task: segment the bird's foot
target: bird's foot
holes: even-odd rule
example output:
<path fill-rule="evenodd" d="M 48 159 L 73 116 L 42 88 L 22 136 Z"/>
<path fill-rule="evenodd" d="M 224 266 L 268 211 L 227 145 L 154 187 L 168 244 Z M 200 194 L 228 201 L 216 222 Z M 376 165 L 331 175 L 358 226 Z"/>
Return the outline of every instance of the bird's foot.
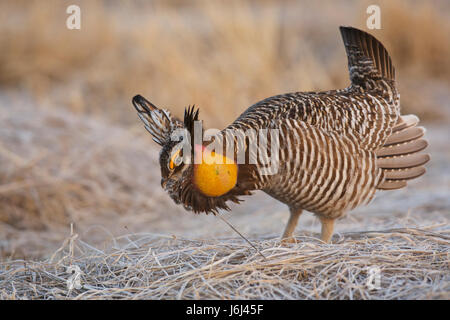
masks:
<path fill-rule="evenodd" d="M 297 239 L 294 238 L 296 237 L 289 237 L 281 239 L 281 243 L 282 245 L 293 244 L 297 243 Z"/>

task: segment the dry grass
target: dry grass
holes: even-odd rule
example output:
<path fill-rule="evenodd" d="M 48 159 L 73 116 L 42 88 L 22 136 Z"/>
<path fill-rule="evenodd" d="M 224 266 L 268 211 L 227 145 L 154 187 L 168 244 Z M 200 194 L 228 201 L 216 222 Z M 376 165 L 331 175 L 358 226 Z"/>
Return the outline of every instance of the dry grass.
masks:
<path fill-rule="evenodd" d="M 7 299 L 239 299 L 450 299 L 449 251 L 450 237 L 448 233 L 436 233 L 429 229 L 398 229 L 375 232 L 345 234 L 331 245 L 322 244 L 318 240 L 308 237 L 299 238 L 300 244 L 280 246 L 278 239 L 254 239 L 265 260 L 240 240 L 224 239 L 219 241 L 180 239 L 152 234 L 129 234 L 112 240 L 112 249 L 105 251 L 92 247 L 73 234 L 51 258 L 41 262 L 19 261 L 0 263 L 0 298 Z M 69 268 L 78 266 L 81 287 L 68 290 Z M 380 271 L 380 288 L 370 288 L 367 284 L 370 274 L 369 267 L 378 267 Z"/>
<path fill-rule="evenodd" d="M 147 96 L 158 105 L 168 107 L 180 116 L 184 107 L 194 103 L 201 107 L 203 117 L 209 126 L 224 127 L 251 104 L 268 96 L 285 92 L 332 89 L 346 86 L 348 82 L 345 54 L 337 27 L 343 24 L 365 28 L 367 3 L 360 2 L 356 5 L 344 1 L 292 2 L 193 1 L 181 6 L 176 2 L 157 1 L 150 3 L 144 1 L 107 5 L 104 1 L 78 1 L 82 9 L 82 29 L 76 32 L 65 29 L 65 8 L 74 1 L 45 2 L 37 1 L 4 1 L 0 5 L 0 86 L 25 89 L 42 105 L 67 108 L 74 112 L 92 114 L 118 122 L 129 124 L 136 120 L 128 110 L 131 97 L 138 92 Z M 405 112 L 412 111 L 427 119 L 442 119 L 443 104 L 449 105 L 442 97 L 450 83 L 449 42 L 450 24 L 448 3 L 444 1 L 429 3 L 410 1 L 381 2 L 383 31 L 370 31 L 382 39 L 392 54 L 399 76 Z"/>
<path fill-rule="evenodd" d="M 123 216 L 135 215 L 142 211 L 155 213 L 152 218 L 157 218 L 157 214 L 166 206 L 168 201 L 158 201 L 163 191 L 152 193 L 149 189 L 149 180 L 158 186 L 159 172 L 156 166 L 157 151 L 150 142 L 144 132 L 139 129 L 140 137 L 133 130 L 129 131 L 84 117 L 56 110 L 45 111 L 34 107 L 31 100 L 20 100 L 12 109 L 0 109 L 0 117 L 4 125 L 0 129 L 0 160 L 2 164 L 0 171 L 0 221 L 10 228 L 2 233 L 7 244 L 0 245 L 0 255 L 18 257 L 27 256 L 40 257 L 45 249 L 39 247 L 40 242 L 30 241 L 25 244 L 10 247 L 10 237 L 20 230 L 39 230 L 47 238 L 46 233 L 72 221 L 80 223 L 95 216 L 99 220 Z M 2 103 L 9 104 L 6 98 Z"/>

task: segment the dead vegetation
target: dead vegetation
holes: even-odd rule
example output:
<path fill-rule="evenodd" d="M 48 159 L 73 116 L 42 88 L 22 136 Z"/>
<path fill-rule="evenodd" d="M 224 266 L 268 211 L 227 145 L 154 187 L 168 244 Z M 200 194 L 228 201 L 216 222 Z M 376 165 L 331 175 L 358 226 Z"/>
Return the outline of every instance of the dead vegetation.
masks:
<path fill-rule="evenodd" d="M 265 260 L 240 240 L 224 239 L 220 241 L 181 239 L 152 234 L 128 234 L 112 240 L 111 249 L 105 251 L 91 246 L 79 239 L 77 234 L 72 234 L 49 259 L 39 262 L 19 261 L 1 263 L 0 286 L 0 298 L 7 299 L 213 299 L 450 299 L 450 287 L 449 258 L 448 247 L 450 243 L 448 232 L 434 233 L 432 227 L 426 230 L 416 229 L 395 229 L 383 231 L 345 234 L 331 245 L 327 245 L 314 238 L 304 236 L 298 238 L 300 243 L 281 247 L 278 240 L 263 238 L 254 239 Z M 370 268 L 379 268 L 379 284 L 369 278 L 372 272 Z M 79 287 L 75 287 L 74 275 L 79 281 Z M 76 268 L 78 273 L 71 273 Z"/>
<path fill-rule="evenodd" d="M 67 2 L 43 3 L 39 1 L 5 1 L 0 4 L 0 81 L 1 87 L 26 89 L 40 105 L 69 109 L 75 113 L 92 114 L 119 123 L 134 124 L 135 116 L 125 111 L 133 94 L 140 93 L 151 99 L 155 104 L 169 108 L 179 116 L 188 104 L 195 104 L 200 107 L 207 126 L 223 127 L 236 118 L 244 108 L 266 97 L 284 92 L 333 89 L 347 86 L 348 80 L 345 55 L 338 29 L 338 25 L 352 25 L 365 29 L 366 9 L 370 2 L 353 5 L 348 2 L 322 1 L 318 2 L 270 1 L 193 1 L 184 5 L 171 1 L 162 1 L 106 4 L 106 2 L 89 0 L 78 2 L 82 10 L 82 29 L 77 31 L 66 30 L 65 23 Z M 397 69 L 405 112 L 413 111 L 421 117 L 436 120 L 442 119 L 444 105 L 449 105 L 442 97 L 447 91 L 450 80 L 450 45 L 447 39 L 450 32 L 449 10 L 447 1 L 420 2 L 410 1 L 381 1 L 383 29 L 371 31 L 388 46 Z"/>

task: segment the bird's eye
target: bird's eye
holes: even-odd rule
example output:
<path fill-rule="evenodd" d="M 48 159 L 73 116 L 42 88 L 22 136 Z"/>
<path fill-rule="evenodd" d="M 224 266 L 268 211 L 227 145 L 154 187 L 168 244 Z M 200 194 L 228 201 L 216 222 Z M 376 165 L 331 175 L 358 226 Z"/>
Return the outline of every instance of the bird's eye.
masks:
<path fill-rule="evenodd" d="M 181 153 L 182 149 L 178 149 L 180 150 L 175 151 L 172 156 L 169 163 L 169 169 L 172 170 L 176 167 L 180 165 L 182 160 Z"/>

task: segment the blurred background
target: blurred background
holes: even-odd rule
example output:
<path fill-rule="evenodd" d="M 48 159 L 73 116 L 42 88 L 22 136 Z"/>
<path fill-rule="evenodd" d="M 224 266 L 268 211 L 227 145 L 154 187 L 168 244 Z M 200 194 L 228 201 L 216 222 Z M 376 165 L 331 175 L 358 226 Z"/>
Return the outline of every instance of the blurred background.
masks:
<path fill-rule="evenodd" d="M 340 230 L 365 229 L 375 227 L 361 217 L 361 212 L 386 225 L 398 223 L 392 216 L 404 217 L 414 207 L 419 214 L 410 218 L 419 222 L 423 213 L 431 223 L 447 221 L 450 206 L 449 157 L 448 143 L 450 118 L 450 1 L 425 1 L 162 1 L 22 1 L 2 0 L 0 8 L 0 259 L 40 258 L 55 250 L 69 232 L 71 222 L 84 239 L 95 244 L 125 233 L 150 232 L 196 237 L 214 237 L 232 234 L 222 222 L 211 216 L 194 216 L 175 205 L 161 189 L 157 147 L 146 133 L 131 104 L 131 98 L 138 93 L 181 117 L 186 106 L 196 104 L 206 127 L 223 128 L 253 103 L 270 96 L 288 92 L 344 88 L 349 84 L 346 58 L 338 26 L 351 25 L 370 32 L 387 47 L 396 68 L 403 113 L 416 113 L 427 127 L 432 152 L 432 168 L 425 178 L 406 190 L 394 192 L 348 218 Z M 263 194 L 258 194 L 240 206 L 234 206 L 230 218 L 239 229 L 249 235 L 280 234 L 288 217 L 287 209 Z M 66 8 L 73 3 L 81 7 L 81 30 L 66 29 Z M 368 30 L 366 9 L 371 3 L 381 7 L 381 30 Z M 318 230 L 318 225 L 311 216 L 301 222 L 300 230 Z"/>

